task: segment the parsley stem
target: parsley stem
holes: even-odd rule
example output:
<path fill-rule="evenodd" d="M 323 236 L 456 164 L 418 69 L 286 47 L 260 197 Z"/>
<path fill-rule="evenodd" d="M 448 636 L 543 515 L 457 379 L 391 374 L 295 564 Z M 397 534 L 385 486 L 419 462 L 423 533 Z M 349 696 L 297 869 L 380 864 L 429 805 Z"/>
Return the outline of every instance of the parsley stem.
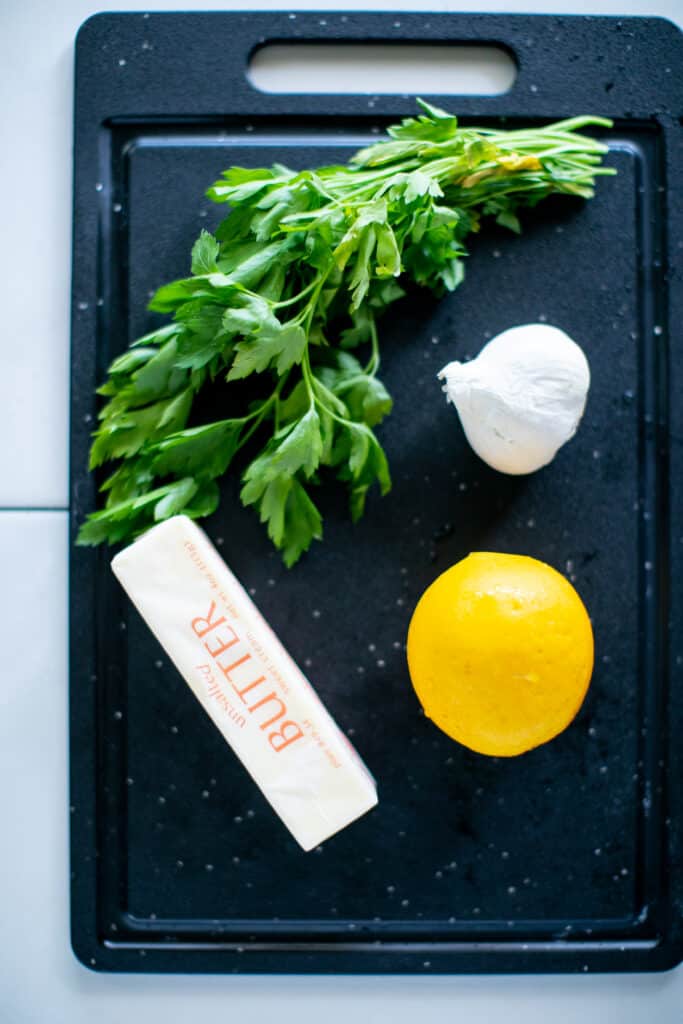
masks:
<path fill-rule="evenodd" d="M 275 388 L 269 397 L 259 406 L 242 419 L 246 423 L 253 419 L 254 421 L 246 433 L 240 440 L 238 448 L 241 448 L 252 436 L 259 428 L 271 406 L 275 405 L 275 419 L 277 424 L 279 409 L 279 397 L 281 392 L 286 384 L 290 371 L 286 371 L 280 378 Z"/>
<path fill-rule="evenodd" d="M 351 424 L 355 422 L 349 417 L 340 416 L 323 398 L 314 398 L 314 402 L 320 406 L 332 419 L 347 428 Z M 312 373 L 311 378 L 313 390 L 323 394 L 327 394 L 338 402 L 337 396 L 321 381 Z"/>
<path fill-rule="evenodd" d="M 376 324 L 375 317 L 371 315 L 369 321 L 370 336 L 372 349 L 370 358 L 364 370 L 364 373 L 371 376 L 375 376 L 380 364 L 380 360 L 378 334 Z"/>
<path fill-rule="evenodd" d="M 313 383 L 314 379 L 310 363 L 309 351 L 307 346 L 304 352 L 301 364 L 302 368 L 302 375 L 305 384 L 309 402 L 309 409 L 313 408 L 315 404 L 314 387 Z"/>
<path fill-rule="evenodd" d="M 284 308 L 292 305 L 299 301 L 315 287 L 317 282 L 317 278 L 314 278 L 305 288 L 292 297 L 286 300 L 277 301 L 272 303 L 272 308 Z"/>

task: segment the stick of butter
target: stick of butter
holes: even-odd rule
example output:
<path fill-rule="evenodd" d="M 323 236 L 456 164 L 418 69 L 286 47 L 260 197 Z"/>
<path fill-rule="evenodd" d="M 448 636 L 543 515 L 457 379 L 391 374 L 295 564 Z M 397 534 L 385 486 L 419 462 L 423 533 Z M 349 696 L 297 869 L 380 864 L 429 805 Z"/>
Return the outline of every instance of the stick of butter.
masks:
<path fill-rule="evenodd" d="M 187 516 L 176 516 L 155 526 L 113 558 L 112 567 L 121 584 L 194 693 L 275 810 L 305 851 L 313 848 L 376 805 L 377 797 L 373 778 L 308 682 L 208 539 L 204 532 Z"/>

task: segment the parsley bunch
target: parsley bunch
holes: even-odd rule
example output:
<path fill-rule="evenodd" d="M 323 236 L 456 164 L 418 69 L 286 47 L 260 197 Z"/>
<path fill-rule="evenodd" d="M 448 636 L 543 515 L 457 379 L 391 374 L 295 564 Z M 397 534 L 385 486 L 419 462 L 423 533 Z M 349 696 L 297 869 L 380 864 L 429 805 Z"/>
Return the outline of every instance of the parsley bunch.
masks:
<path fill-rule="evenodd" d="M 512 131 L 460 128 L 455 117 L 418 100 L 423 113 L 387 130 L 390 137 L 355 154 L 349 164 L 296 173 L 281 165 L 263 169 L 230 168 L 206 193 L 215 203 L 228 203 L 231 211 L 213 236 L 204 230 L 192 249 L 191 276 L 160 287 L 148 308 L 173 316 L 170 323 L 139 339 L 113 363 L 99 393 L 105 397 L 89 460 L 92 469 L 114 460 L 118 465 L 99 487 L 106 496 L 104 507 L 90 515 L 77 536 L 80 545 L 130 540 L 155 523 L 181 512 L 195 519 L 213 513 L 219 501 L 218 481 L 245 445 L 251 458 L 242 474 L 241 502 L 254 506 L 288 567 L 322 534 L 322 520 L 311 494 L 322 473 L 332 473 L 348 487 L 352 519 L 362 516 L 368 489 L 376 482 L 384 495 L 391 484 L 387 459 L 374 430 L 393 404 L 377 374 L 380 362 L 376 321 L 381 311 L 404 294 L 398 280 L 402 274 L 438 293 L 454 290 L 463 279 L 466 236 L 478 229 L 482 214 L 519 233 L 517 210 L 556 192 L 591 198 L 595 175 L 613 173 L 600 165 L 606 146 L 575 131 L 586 125 L 610 126 L 608 120 L 584 116 L 538 129 Z M 200 390 L 219 387 L 226 418 L 213 422 L 195 422 L 193 407 Z M 254 376 L 256 389 L 239 383 Z"/>

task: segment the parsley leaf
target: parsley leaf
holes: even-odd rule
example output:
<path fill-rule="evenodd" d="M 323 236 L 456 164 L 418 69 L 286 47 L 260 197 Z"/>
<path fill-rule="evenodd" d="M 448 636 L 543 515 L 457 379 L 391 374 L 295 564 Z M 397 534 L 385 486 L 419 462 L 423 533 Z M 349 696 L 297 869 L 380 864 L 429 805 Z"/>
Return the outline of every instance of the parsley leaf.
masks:
<path fill-rule="evenodd" d="M 212 273 L 218 271 L 217 261 L 219 250 L 219 245 L 215 238 L 206 230 L 202 230 L 200 235 L 193 247 L 191 257 L 191 269 L 193 274 L 199 275 Z"/>
<path fill-rule="evenodd" d="M 283 325 L 274 318 L 269 320 L 250 338 L 237 344 L 235 348 L 236 355 L 227 379 L 231 381 L 244 378 L 253 372 L 263 372 L 269 365 L 274 365 L 278 374 L 282 375 L 294 365 L 301 362 L 307 342 L 306 334 L 301 325 L 293 321 Z"/>

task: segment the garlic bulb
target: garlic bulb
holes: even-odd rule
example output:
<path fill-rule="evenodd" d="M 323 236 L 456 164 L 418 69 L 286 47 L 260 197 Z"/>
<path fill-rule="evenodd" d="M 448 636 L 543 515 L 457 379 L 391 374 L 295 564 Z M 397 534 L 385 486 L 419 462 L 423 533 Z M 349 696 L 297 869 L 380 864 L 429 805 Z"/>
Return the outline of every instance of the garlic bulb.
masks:
<path fill-rule="evenodd" d="M 489 341 L 475 359 L 468 363 L 450 362 L 437 376 L 445 382 L 443 389 L 456 408 L 466 436 L 474 451 L 491 467 L 501 472 L 516 475 L 530 473 L 550 463 L 559 449 L 574 435 L 584 411 L 590 380 L 589 366 L 582 349 L 560 329 L 544 324 L 528 324 L 508 329 Z"/>

